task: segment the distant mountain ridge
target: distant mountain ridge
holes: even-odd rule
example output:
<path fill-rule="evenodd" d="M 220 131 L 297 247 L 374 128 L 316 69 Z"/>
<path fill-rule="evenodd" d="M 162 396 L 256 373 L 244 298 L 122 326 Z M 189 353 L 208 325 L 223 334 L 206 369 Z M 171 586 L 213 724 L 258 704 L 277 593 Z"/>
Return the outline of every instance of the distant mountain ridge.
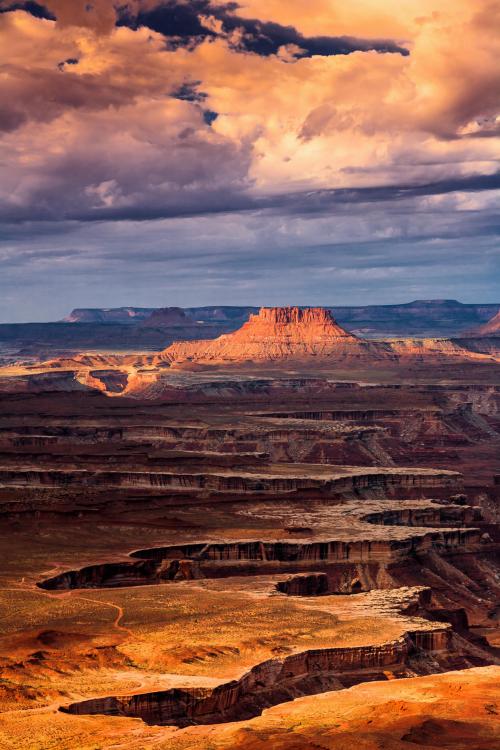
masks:
<path fill-rule="evenodd" d="M 69 315 L 64 318 L 61 322 L 66 323 L 120 323 L 133 325 L 149 317 L 155 309 L 151 308 L 125 307 L 117 308 L 74 308 Z"/>
<path fill-rule="evenodd" d="M 238 330 L 260 308 L 247 306 L 202 306 L 186 308 L 155 308 L 133 307 L 107 308 L 76 308 L 63 322 L 0 324 L 0 358 L 4 352 L 10 358 L 17 356 L 38 357 L 49 359 L 60 354 L 94 351 L 145 352 L 160 352 L 174 342 L 197 339 L 211 339 Z M 475 332 L 497 314 L 500 304 L 463 304 L 454 300 L 418 300 L 408 303 L 395 305 L 345 306 L 323 306 L 319 308 L 332 313 L 338 324 L 363 339 L 452 338 L 489 335 Z M 296 308 L 304 311 L 304 305 Z"/>
<path fill-rule="evenodd" d="M 360 335 L 368 337 L 413 335 L 418 336 L 449 336 L 461 334 L 478 327 L 489 321 L 500 310 L 500 304 L 465 304 L 455 300 L 415 300 L 409 303 L 380 305 L 356 306 L 320 306 L 332 313 L 339 324 Z M 143 308 L 123 307 L 119 308 L 76 309 L 63 321 L 73 323 L 97 323 L 139 325 L 157 311 L 155 308 Z M 247 320 L 250 314 L 258 313 L 259 307 L 241 306 L 204 306 L 181 308 L 189 318 L 200 323 L 219 324 L 227 333 L 237 329 Z M 297 306 L 305 310 L 307 306 Z"/>
<path fill-rule="evenodd" d="M 439 366 L 442 376 L 449 365 L 464 367 L 474 364 L 499 366 L 500 362 L 500 337 L 452 338 L 398 338 L 371 340 L 354 335 L 338 324 L 329 310 L 322 308 L 285 307 L 281 308 L 262 308 L 235 331 L 210 338 L 177 339 L 157 353 L 141 351 L 114 351 L 75 353 L 47 358 L 34 364 L 12 361 L 12 368 L 7 360 L 0 388 L 14 393 L 17 389 L 46 388 L 55 384 L 48 374 L 64 376 L 58 388 L 77 389 L 83 386 L 103 391 L 111 395 L 121 394 L 137 398 L 159 398 L 172 391 L 179 373 L 206 371 L 212 367 L 221 372 L 227 367 L 234 371 L 267 372 L 267 368 L 283 372 L 316 372 L 320 369 L 339 368 L 349 375 L 361 367 L 364 373 L 372 370 L 403 367 L 414 373 L 418 369 Z M 166 338 L 173 329 L 181 335 L 187 328 L 180 326 L 176 328 L 148 328 L 144 330 L 159 330 Z M 169 310 L 163 313 L 168 322 L 179 319 L 179 312 Z M 117 326 L 124 334 L 130 331 L 142 334 L 142 327 Z M 109 326 L 99 326 L 106 331 Z"/>

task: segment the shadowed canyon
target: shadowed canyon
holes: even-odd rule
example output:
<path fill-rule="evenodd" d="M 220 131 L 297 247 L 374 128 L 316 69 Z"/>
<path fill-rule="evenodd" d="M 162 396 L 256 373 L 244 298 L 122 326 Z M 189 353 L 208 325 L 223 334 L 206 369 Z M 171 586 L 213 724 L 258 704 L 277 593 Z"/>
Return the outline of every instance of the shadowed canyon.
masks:
<path fill-rule="evenodd" d="M 425 748 L 492 750 L 499 747 L 500 610 L 500 342 L 494 323 L 479 330 L 495 310 L 468 317 L 460 335 L 417 337 L 395 319 L 396 336 L 374 337 L 348 331 L 327 308 L 286 307 L 205 312 L 200 309 L 74 311 L 63 326 L 97 326 L 105 337 L 123 331 L 125 346 L 61 347 L 60 352 L 40 341 L 23 353 L 25 342 L 4 353 L 0 373 L 0 528 L 2 548 L 0 646 L 0 743 L 17 750 L 125 748 L 186 749 L 345 748 L 356 741 L 363 750 Z M 152 330 L 164 338 L 164 346 L 151 345 Z"/>

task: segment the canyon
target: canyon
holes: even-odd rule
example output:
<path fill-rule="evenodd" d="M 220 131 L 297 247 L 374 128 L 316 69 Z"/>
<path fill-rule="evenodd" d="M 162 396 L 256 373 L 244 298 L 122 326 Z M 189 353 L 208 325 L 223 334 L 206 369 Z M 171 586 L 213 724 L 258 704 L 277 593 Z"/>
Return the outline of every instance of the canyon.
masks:
<path fill-rule="evenodd" d="M 127 323 L 95 322 L 90 313 L 77 311 L 65 326 L 115 326 L 134 331 L 195 329 L 191 341 L 168 342 L 157 351 L 91 351 L 21 359 L 15 354 L 0 370 L 0 538 L 4 560 L 0 575 L 0 743 L 13 750 L 127 747 L 133 750 L 154 749 L 344 747 L 361 740 L 366 748 L 442 747 L 493 750 L 499 733 L 498 682 L 500 675 L 500 348 L 492 335 L 447 339 L 369 339 L 348 331 L 325 308 L 248 309 L 249 321 L 211 337 L 194 333 L 211 323 L 188 311 L 120 310 Z M 215 327 L 224 315 L 210 312 Z"/>

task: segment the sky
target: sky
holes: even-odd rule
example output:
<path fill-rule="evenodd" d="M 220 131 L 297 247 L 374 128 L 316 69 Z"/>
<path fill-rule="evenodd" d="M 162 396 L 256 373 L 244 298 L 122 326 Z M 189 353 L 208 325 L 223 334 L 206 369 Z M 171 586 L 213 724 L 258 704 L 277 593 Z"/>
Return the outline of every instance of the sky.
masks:
<path fill-rule="evenodd" d="M 237 305 L 358 305 L 450 297 L 465 302 L 500 303 L 500 0 L 331 0 L 46 0 L 42 2 L 0 0 L 0 323 L 60 319 L 75 307 Z"/>

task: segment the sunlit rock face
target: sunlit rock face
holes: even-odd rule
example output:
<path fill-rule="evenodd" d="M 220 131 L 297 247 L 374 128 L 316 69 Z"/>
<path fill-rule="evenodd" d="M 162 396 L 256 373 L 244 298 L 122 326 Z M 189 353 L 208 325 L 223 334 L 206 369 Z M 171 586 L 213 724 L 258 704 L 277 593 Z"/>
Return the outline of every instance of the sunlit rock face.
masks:
<path fill-rule="evenodd" d="M 342 328 L 335 320 L 330 312 L 322 308 L 301 309 L 297 307 L 285 307 L 281 308 L 262 308 L 258 314 L 252 314 L 247 322 L 238 330 L 231 334 L 224 335 L 213 341 L 201 341 L 190 344 L 183 342 L 173 344 L 158 356 L 155 362 L 204 361 L 226 361 L 273 360 L 287 358 L 300 358 L 316 356 L 359 357 L 362 353 L 367 355 L 372 351 L 381 355 L 373 345 L 362 341 Z"/>
<path fill-rule="evenodd" d="M 481 326 L 476 329 L 475 334 L 482 336 L 495 336 L 500 335 L 500 309 L 488 322 Z"/>
<path fill-rule="evenodd" d="M 475 339 L 404 339 L 381 341 L 364 340 L 348 332 L 337 323 L 330 311 L 323 308 L 278 307 L 261 309 L 258 314 L 252 314 L 247 322 L 235 332 L 222 335 L 214 340 L 184 341 L 173 343 L 152 360 L 153 366 L 201 364 L 248 363 L 280 362 L 286 360 L 306 362 L 312 367 L 315 361 L 340 363 L 349 365 L 358 363 L 373 365 L 388 363 L 404 364 L 411 362 L 434 363 L 441 361 L 497 361 L 499 354 L 498 347 L 486 347 L 479 345 Z"/>
<path fill-rule="evenodd" d="M 292 716 L 297 699 L 332 700 L 330 713 L 357 688 L 389 691 L 394 703 L 412 677 L 441 673 L 459 674 L 464 687 L 471 688 L 470 668 L 498 664 L 498 604 L 500 388 L 495 380 L 498 366 L 488 352 L 496 338 L 365 341 L 346 332 L 324 309 L 272 308 L 253 315 L 239 330 L 216 340 L 176 344 L 160 354 L 90 350 L 3 369 L 0 390 L 0 546 L 5 552 L 0 660 L 7 679 L 2 699 L 11 733 L 25 739 L 28 712 L 31 733 L 40 747 L 49 747 L 57 724 L 59 747 L 128 745 L 132 730 L 141 750 L 155 733 L 165 745 L 191 734 L 206 748 L 206 732 L 232 732 L 235 720 L 246 733 L 273 712 Z M 407 723 L 389 731 L 389 738 L 431 736 Z M 169 326 L 180 316 L 169 311 L 155 317 L 167 343 Z M 480 726 L 487 732 L 490 712 Z M 447 715 L 441 703 L 436 717 Z M 180 359 L 167 358 L 173 348 Z"/>

